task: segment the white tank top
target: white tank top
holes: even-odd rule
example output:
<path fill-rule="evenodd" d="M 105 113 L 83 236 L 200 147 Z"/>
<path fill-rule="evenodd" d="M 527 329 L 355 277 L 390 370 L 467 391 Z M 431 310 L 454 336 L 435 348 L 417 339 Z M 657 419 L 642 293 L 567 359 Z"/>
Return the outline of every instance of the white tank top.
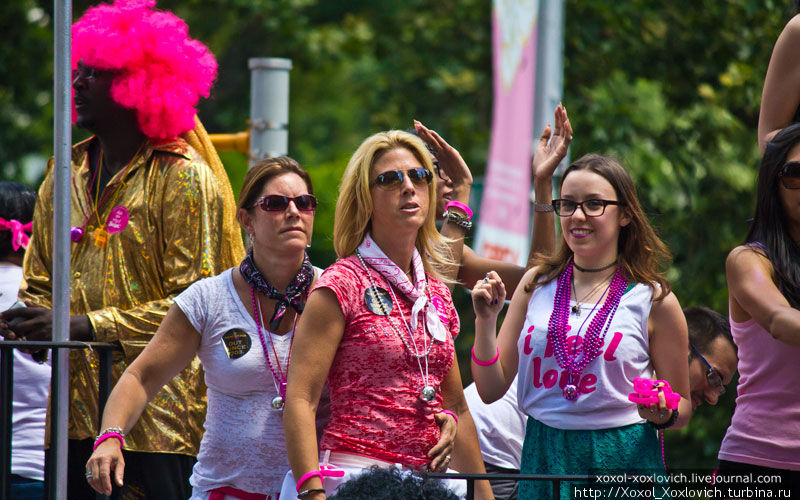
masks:
<path fill-rule="evenodd" d="M 652 303 L 652 289 L 643 283 L 627 288 L 606 333 L 601 353 L 584 368 L 577 385 L 580 393 L 576 402 L 563 398 L 562 390 L 567 382 L 566 372 L 557 363 L 552 345 L 547 342 L 547 328 L 553 308 L 557 279 L 548 284 L 537 288 L 530 299 L 523 328 L 518 339 L 519 367 L 518 398 L 522 411 L 548 426 L 561 429 L 580 429 L 587 430 L 619 427 L 641 422 L 636 405 L 628 400 L 627 396 L 632 390 L 634 377 L 652 377 L 647 330 L 647 323 Z M 568 346 L 576 342 L 575 331 L 582 340 L 593 317 L 602 306 L 598 305 L 594 313 L 590 314 L 595 303 L 582 304 L 580 317 L 570 311 L 567 338 Z"/>

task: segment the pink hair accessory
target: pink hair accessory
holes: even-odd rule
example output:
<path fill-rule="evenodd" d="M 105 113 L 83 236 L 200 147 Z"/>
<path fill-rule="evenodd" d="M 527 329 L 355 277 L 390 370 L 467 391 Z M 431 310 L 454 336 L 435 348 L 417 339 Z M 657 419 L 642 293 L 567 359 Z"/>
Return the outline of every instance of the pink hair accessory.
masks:
<path fill-rule="evenodd" d="M 110 438 L 115 438 L 119 439 L 120 443 L 120 449 L 122 449 L 124 444 L 124 437 L 122 434 L 115 432 L 109 432 L 98 436 L 93 446 L 93 451 L 95 451 L 100 444 L 106 440 Z"/>
<path fill-rule="evenodd" d="M 677 410 L 680 399 L 680 395 L 672 391 L 670 384 L 665 380 L 655 380 L 647 378 L 636 377 L 633 382 L 634 387 L 634 391 L 628 395 L 629 401 L 641 405 L 658 404 L 658 392 L 663 392 L 665 397 L 666 403 L 668 409 Z"/>
<path fill-rule="evenodd" d="M 324 482 L 325 477 L 344 477 L 344 471 L 334 466 L 328 465 L 322 465 L 318 471 L 310 471 L 303 475 L 296 483 L 296 491 L 299 493 L 303 484 L 311 478 L 316 476 L 320 478 L 321 482 Z"/>
<path fill-rule="evenodd" d="M 495 357 L 488 361 L 482 361 L 477 358 L 474 351 L 474 345 L 471 350 L 471 355 L 472 359 L 477 365 L 482 366 L 489 366 L 495 363 L 499 358 L 499 346 L 497 347 L 497 351 Z"/>
<path fill-rule="evenodd" d="M 457 425 L 458 423 L 458 418 L 455 413 L 449 410 L 443 410 L 438 413 L 440 413 L 447 414 L 453 417 L 456 423 Z"/>
<path fill-rule="evenodd" d="M 89 8 L 72 27 L 72 70 L 76 69 L 79 62 L 94 69 L 114 71 L 110 92 L 112 99 L 123 107 L 135 110 L 140 131 L 152 139 L 171 139 L 194 128 L 197 103 L 200 97 L 208 97 L 217 73 L 217 63 L 214 56 L 204 44 L 189 37 L 186 23 L 172 13 L 155 9 L 156 0 L 117 0 L 110 4 L 105 3 Z M 77 116 L 73 103 L 73 124 Z"/>
<path fill-rule="evenodd" d="M 13 250 L 16 251 L 21 247 L 27 249 L 30 239 L 27 233 L 32 232 L 32 222 L 28 222 L 27 224 L 23 224 L 16 219 L 6 220 L 0 217 L 0 230 L 10 230 L 12 233 L 12 240 L 11 242 Z"/>
<path fill-rule="evenodd" d="M 466 205 L 458 201 L 450 201 L 445 205 L 445 210 L 449 210 L 452 207 L 458 208 L 464 211 L 468 220 L 470 220 L 473 215 L 473 211 Z"/>

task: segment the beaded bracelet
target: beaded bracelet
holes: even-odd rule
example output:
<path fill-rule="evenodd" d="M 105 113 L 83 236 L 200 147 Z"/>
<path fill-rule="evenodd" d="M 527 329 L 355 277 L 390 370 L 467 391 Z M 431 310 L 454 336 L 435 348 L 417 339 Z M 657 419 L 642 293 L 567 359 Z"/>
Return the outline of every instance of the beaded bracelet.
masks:
<path fill-rule="evenodd" d="M 448 210 L 444 212 L 443 216 L 445 220 L 453 223 L 460 227 L 466 231 L 470 230 L 473 224 L 471 220 L 467 217 L 463 215 L 452 211 Z"/>
<path fill-rule="evenodd" d="M 678 409 L 673 409 L 670 417 L 665 423 L 658 424 L 648 421 L 653 428 L 659 430 L 668 428 L 675 424 L 678 418 L 679 414 Z"/>
<path fill-rule="evenodd" d="M 310 489 L 304 490 L 298 493 L 297 498 L 302 500 L 304 498 L 309 495 L 313 493 L 325 493 L 325 489 L 323 488 L 314 488 Z"/>
<path fill-rule="evenodd" d="M 443 410 L 438 413 L 440 413 L 447 414 L 453 417 L 456 423 L 457 425 L 458 423 L 458 418 L 455 413 L 449 410 Z"/>
<path fill-rule="evenodd" d="M 458 201 L 453 200 L 448 202 L 445 207 L 446 212 L 452 207 L 462 209 L 466 215 L 467 220 L 471 219 L 473 215 L 473 211 L 465 204 Z"/>
<path fill-rule="evenodd" d="M 319 477 L 322 482 L 323 478 L 323 475 L 321 471 L 318 470 L 314 471 L 310 471 L 304 474 L 297 482 L 296 486 L 296 490 L 299 494 L 301 492 L 300 488 L 306 481 L 315 476 Z"/>
<path fill-rule="evenodd" d="M 497 346 L 497 351 L 495 357 L 488 361 L 482 361 L 477 358 L 474 351 L 474 345 L 471 350 L 471 355 L 472 359 L 477 365 L 482 366 L 489 366 L 495 363 L 499 358 L 499 346 Z"/>
<path fill-rule="evenodd" d="M 96 440 L 93 446 L 93 451 L 95 451 L 99 445 L 109 438 L 116 438 L 120 440 L 120 449 L 123 449 L 124 441 L 124 436 L 117 432 L 108 432 L 99 436 Z"/>
<path fill-rule="evenodd" d="M 120 434 L 124 438 L 126 435 L 123 428 L 119 427 L 110 427 L 103 429 L 96 437 L 96 439 L 102 436 L 103 435 L 111 432 Z"/>

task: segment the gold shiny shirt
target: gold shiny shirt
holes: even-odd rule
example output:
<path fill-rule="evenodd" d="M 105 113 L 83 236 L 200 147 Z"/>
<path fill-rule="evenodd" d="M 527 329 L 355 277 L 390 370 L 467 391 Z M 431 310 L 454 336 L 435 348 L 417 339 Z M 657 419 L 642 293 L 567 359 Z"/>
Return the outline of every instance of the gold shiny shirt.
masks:
<path fill-rule="evenodd" d="M 118 343 L 122 350 L 114 353 L 112 376 L 115 383 L 128 364 L 144 349 L 172 304 L 174 297 L 196 280 L 215 275 L 239 262 L 222 262 L 223 245 L 234 245 L 221 237 L 223 221 L 223 196 L 220 184 L 203 158 L 181 138 L 168 143 L 146 144 L 119 185 L 118 192 L 112 191 L 98 209 L 103 225 L 113 207 L 125 206 L 130 214 L 129 223 L 120 233 L 110 235 L 104 248 L 95 247 L 92 233 L 99 226 L 95 217 L 89 222 L 82 240 L 71 245 L 71 313 L 88 315 L 98 342 Z M 149 404 L 125 441 L 126 450 L 197 455 L 205 416 L 205 387 L 199 360 L 195 357 L 191 364 L 163 388 Z M 51 308 L 53 171 L 51 167 L 40 189 L 34 217 L 32 241 L 25 258 L 24 270 L 27 287 L 20 297 Z M 70 439 L 94 438 L 98 431 L 97 356 L 87 350 L 72 350 L 70 357 Z M 71 226 L 81 226 L 87 213 L 88 185 L 91 173 L 87 163 L 90 139 L 72 148 Z M 120 171 L 105 188 L 110 189 L 124 172 Z M 227 260 L 239 253 L 226 250 Z"/>

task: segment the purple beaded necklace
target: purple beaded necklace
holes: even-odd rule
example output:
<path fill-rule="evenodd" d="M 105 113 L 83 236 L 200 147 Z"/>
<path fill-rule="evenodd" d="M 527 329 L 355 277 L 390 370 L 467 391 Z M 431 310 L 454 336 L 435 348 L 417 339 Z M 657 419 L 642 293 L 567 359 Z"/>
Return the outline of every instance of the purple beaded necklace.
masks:
<path fill-rule="evenodd" d="M 609 286 L 605 302 L 589 324 L 583 339 L 581 348 L 582 356 L 578 360 L 579 350 L 578 346 L 571 353 L 567 343 L 567 329 L 570 309 L 569 304 L 571 284 L 573 272 L 573 261 L 566 268 L 558 277 L 553 310 L 549 321 L 547 339 L 552 343 L 556 360 L 559 366 L 567 372 L 568 378 L 567 383 L 563 390 L 564 399 L 575 401 L 579 397 L 578 383 L 583 370 L 588 364 L 598 356 L 603 345 L 605 336 L 628 283 L 622 275 L 619 266 L 616 270 Z"/>

